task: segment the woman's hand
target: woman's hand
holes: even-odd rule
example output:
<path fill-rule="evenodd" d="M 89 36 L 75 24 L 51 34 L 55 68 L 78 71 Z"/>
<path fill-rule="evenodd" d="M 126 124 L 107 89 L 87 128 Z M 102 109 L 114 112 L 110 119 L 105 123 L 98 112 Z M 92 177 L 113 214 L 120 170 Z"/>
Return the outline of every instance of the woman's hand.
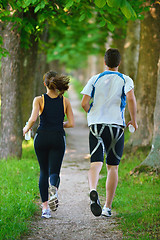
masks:
<path fill-rule="evenodd" d="M 41 97 L 35 97 L 33 101 L 33 103 L 32 112 L 30 117 L 28 121 L 28 123 L 23 129 L 23 136 L 29 131 L 36 121 L 39 114 L 40 106 L 40 101 Z"/>
<path fill-rule="evenodd" d="M 23 129 L 23 136 L 25 136 L 25 135 L 29 130 L 27 126 L 27 124 Z"/>

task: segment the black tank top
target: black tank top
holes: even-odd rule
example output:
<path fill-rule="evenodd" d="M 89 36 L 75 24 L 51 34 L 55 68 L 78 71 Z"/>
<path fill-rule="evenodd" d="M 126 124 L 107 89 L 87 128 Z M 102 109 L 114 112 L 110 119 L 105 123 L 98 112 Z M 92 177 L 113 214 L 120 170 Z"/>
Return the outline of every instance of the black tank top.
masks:
<path fill-rule="evenodd" d="M 50 97 L 46 94 L 44 94 L 44 108 L 42 113 L 40 116 L 40 124 L 38 128 L 37 132 L 42 130 L 45 131 L 60 131 L 64 132 L 63 126 L 64 116 L 64 110 L 63 101 L 63 97 L 58 96 L 57 98 L 52 98 Z"/>

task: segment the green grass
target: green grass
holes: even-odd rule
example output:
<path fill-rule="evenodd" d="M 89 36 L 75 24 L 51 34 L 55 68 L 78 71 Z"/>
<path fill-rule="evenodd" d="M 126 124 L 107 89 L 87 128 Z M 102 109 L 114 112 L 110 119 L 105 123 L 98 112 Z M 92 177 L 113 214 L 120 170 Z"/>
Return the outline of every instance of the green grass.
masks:
<path fill-rule="evenodd" d="M 119 167 L 119 183 L 116 191 L 116 195 L 113 202 L 113 211 L 116 211 L 116 219 L 118 223 L 118 227 L 123 233 L 124 238 L 129 239 L 142 239 L 146 240 L 155 239 L 160 239 L 160 220 L 159 216 L 160 210 L 159 200 L 160 192 L 160 177 L 153 172 L 147 173 L 144 172 L 130 175 L 131 170 L 142 162 L 144 158 L 148 155 L 149 149 L 139 149 L 136 153 L 124 154 Z M 7 161 L 1 160 L 0 165 L 0 240 L 16 240 L 20 239 L 22 235 L 28 233 L 31 226 L 31 221 L 36 212 L 40 211 L 36 203 L 39 199 L 38 179 L 39 173 L 39 168 L 33 148 L 33 141 L 23 143 L 23 154 L 21 160 L 13 159 L 8 159 Z M 98 190 L 100 194 L 100 198 L 104 201 L 105 193 L 106 170 L 104 165 L 101 174 L 102 177 L 99 182 Z M 126 137 L 129 138 L 129 133 L 126 131 Z"/>
<path fill-rule="evenodd" d="M 1 126 L 1 94 L 0 96 L 0 128 Z M 1 134 L 0 133 L 0 135 L 1 135 Z"/>
<path fill-rule="evenodd" d="M 39 169 L 38 163 L 35 156 L 33 148 L 33 141 L 28 142 L 23 142 L 23 155 L 21 160 L 14 159 L 2 160 L 0 162 L 0 196 L 0 239 L 10 240 L 15 239 L 20 239 L 21 234 L 26 234 L 29 230 L 31 218 L 33 218 L 35 212 L 39 211 L 36 202 L 39 197 L 38 181 Z"/>
<path fill-rule="evenodd" d="M 160 239 L 160 204 L 159 200 L 160 194 L 160 177 L 154 172 L 147 173 L 143 172 L 135 174 L 130 174 L 131 170 L 142 162 L 149 153 L 149 149 L 137 149 L 136 153 L 124 154 L 119 167 L 119 181 L 112 207 L 114 212 L 115 210 L 117 214 L 116 218 L 119 224 L 118 225 L 119 229 L 121 229 L 125 238 L 130 239 L 142 239 L 146 240 L 153 239 Z M 101 196 L 104 200 L 105 195 L 105 191 L 106 169 L 104 165 L 101 173 L 103 177 L 100 179 L 98 189 Z"/>

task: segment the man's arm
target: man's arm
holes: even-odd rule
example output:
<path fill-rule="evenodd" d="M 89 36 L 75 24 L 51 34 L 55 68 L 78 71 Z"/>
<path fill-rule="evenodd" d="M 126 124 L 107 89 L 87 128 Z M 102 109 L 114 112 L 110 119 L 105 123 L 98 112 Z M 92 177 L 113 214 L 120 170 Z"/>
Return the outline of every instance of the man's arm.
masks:
<path fill-rule="evenodd" d="M 87 95 L 83 95 L 82 101 L 81 104 L 82 108 L 86 111 L 84 112 L 88 112 L 88 111 L 90 108 L 90 102 L 89 104 L 91 97 Z"/>
<path fill-rule="evenodd" d="M 137 108 L 136 99 L 134 94 L 134 90 L 132 89 L 131 91 L 127 92 L 126 96 L 127 98 L 128 106 L 129 114 L 130 112 L 131 121 L 128 122 L 127 126 L 130 124 L 132 124 L 135 129 L 135 131 L 138 127 L 136 118 Z"/>

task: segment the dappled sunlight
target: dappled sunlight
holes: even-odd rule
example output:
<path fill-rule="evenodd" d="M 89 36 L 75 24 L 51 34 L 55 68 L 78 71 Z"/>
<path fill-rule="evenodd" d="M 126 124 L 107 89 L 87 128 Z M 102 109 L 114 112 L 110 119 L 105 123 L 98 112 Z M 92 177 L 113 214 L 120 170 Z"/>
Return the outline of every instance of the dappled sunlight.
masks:
<path fill-rule="evenodd" d="M 25 149 L 33 147 L 34 143 L 34 141 L 31 137 L 31 140 L 28 141 L 24 140 L 22 144 L 22 148 Z"/>

